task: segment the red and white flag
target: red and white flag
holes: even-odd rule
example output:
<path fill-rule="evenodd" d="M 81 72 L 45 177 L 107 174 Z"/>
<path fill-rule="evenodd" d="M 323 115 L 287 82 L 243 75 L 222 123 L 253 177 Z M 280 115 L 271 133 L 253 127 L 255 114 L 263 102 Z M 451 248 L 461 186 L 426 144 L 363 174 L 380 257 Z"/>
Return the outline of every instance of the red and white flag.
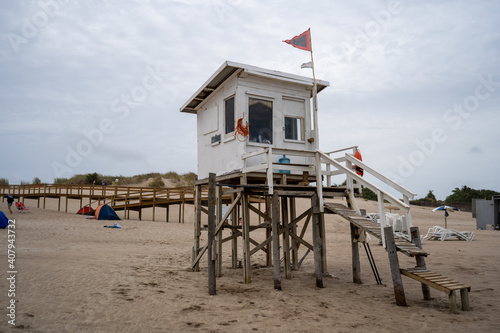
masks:
<path fill-rule="evenodd" d="M 297 48 L 308 51 L 312 51 L 311 44 L 310 33 L 310 29 L 308 29 L 308 30 L 299 35 L 292 38 L 288 40 L 284 40 L 283 42 L 287 43 Z"/>

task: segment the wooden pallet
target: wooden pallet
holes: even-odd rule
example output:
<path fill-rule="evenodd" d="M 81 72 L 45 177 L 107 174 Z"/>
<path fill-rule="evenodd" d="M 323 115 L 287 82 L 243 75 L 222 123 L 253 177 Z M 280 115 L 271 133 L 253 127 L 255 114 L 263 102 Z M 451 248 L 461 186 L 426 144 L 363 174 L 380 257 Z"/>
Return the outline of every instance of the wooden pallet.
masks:
<path fill-rule="evenodd" d="M 458 313 L 456 298 L 456 290 L 460 290 L 462 311 L 470 311 L 468 293 L 471 289 L 471 287 L 442 275 L 426 270 L 401 269 L 401 274 L 413 279 L 447 294 L 449 298 L 450 313 Z"/>
<path fill-rule="evenodd" d="M 324 205 L 326 209 L 341 216 L 356 226 L 364 230 L 373 236 L 379 239 L 382 239 L 381 229 L 379 224 L 373 222 L 371 219 L 363 217 L 355 212 L 355 211 L 341 204 L 335 203 L 325 203 Z M 423 256 L 428 256 L 428 253 L 415 245 L 415 244 L 406 240 L 397 238 L 395 240 L 396 250 L 410 257 Z"/>

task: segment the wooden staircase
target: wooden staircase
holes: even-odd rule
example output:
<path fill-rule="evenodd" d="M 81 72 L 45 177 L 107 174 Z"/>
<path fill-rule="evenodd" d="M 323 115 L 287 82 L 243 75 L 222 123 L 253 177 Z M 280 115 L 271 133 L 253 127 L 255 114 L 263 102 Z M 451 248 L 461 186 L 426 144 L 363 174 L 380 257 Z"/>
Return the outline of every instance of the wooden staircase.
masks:
<path fill-rule="evenodd" d="M 411 236 L 412 242 L 393 236 L 392 227 L 388 227 L 382 232 L 380 225 L 374 222 L 370 219 L 362 216 L 352 209 L 340 203 L 324 203 L 325 212 L 329 212 L 337 214 L 351 223 L 351 231 L 357 228 L 380 240 L 385 237 L 386 245 L 386 249 L 388 253 L 397 304 L 405 306 L 406 302 L 401 277 L 403 275 L 408 277 L 421 283 L 422 287 L 423 296 L 425 300 L 430 300 L 430 287 L 445 293 L 449 298 L 449 308 L 451 313 L 458 313 L 455 291 L 459 290 L 461 298 L 461 307 L 463 311 L 470 311 L 468 293 L 472 287 L 464 284 L 428 270 L 426 266 L 425 259 L 429 254 L 422 249 L 418 228 L 414 227 L 411 228 Z M 400 269 L 396 252 L 400 252 L 408 256 L 416 258 L 416 267 L 408 269 Z M 353 247 L 353 280 L 357 283 L 361 283 L 359 272 L 359 257 L 359 253 Z"/>
<path fill-rule="evenodd" d="M 375 223 L 370 219 L 362 216 L 346 206 L 342 204 L 334 203 L 324 203 L 325 209 L 342 217 L 359 228 L 366 231 L 367 233 L 376 238 L 382 240 L 383 236 L 379 224 Z M 404 239 L 395 238 L 396 250 L 410 257 L 423 256 L 428 256 L 428 253 L 415 245 L 415 244 Z"/>

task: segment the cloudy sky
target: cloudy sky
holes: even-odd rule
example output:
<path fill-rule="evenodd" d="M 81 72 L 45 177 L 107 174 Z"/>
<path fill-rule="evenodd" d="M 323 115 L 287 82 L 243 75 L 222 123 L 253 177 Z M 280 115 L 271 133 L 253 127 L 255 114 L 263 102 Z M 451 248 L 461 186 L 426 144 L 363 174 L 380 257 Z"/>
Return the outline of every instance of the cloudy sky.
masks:
<path fill-rule="evenodd" d="M 500 177 L 496 174 L 500 161 L 500 1 L 310 1 L 195 0 L 191 1 L 45 0 L 3 1 L 0 16 L 0 105 L 2 156 L 0 175 L 14 185 L 37 177 L 50 184 L 57 178 L 92 172 L 116 175 L 130 175 L 151 172 L 196 172 L 196 116 L 178 112 L 183 103 L 227 60 L 308 76 L 312 73 L 299 65 L 309 60 L 309 53 L 281 42 L 311 28 L 317 78 L 330 81 L 330 86 L 319 94 L 320 147 L 324 152 L 358 144 L 365 162 L 396 180 L 422 197 L 431 189 L 440 200 L 462 185 L 500 191 Z"/>

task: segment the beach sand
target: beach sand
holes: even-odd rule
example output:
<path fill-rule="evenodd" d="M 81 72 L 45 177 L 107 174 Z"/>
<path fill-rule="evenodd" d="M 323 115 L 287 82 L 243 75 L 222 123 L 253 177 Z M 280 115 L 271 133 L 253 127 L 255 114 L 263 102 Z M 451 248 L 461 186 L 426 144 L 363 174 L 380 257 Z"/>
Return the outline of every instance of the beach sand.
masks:
<path fill-rule="evenodd" d="M 313 253 L 309 254 L 290 280 L 282 279 L 282 291 L 273 290 L 272 267 L 266 267 L 263 253 L 252 256 L 251 284 L 244 284 L 242 269 L 230 269 L 230 244 L 225 242 L 222 277 L 217 279 L 217 296 L 208 296 L 207 257 L 203 256 L 200 273 L 190 269 L 193 240 L 193 206 L 185 206 L 185 223 L 179 223 L 173 208 L 170 223 L 165 222 L 165 210 L 158 209 L 156 214 L 164 221 L 150 221 L 151 211 L 144 212 L 142 222 L 132 211 L 130 220 L 119 221 L 122 229 L 103 228 L 114 221 L 97 221 L 71 213 L 57 212 L 57 200 L 48 201 L 45 210 L 37 208 L 36 201 L 26 200 L 32 212 L 7 215 L 16 221 L 15 235 L 16 267 L 15 296 L 17 329 L 8 324 L 8 293 L 7 230 L 0 230 L 0 307 L 0 332 L 354 332 L 499 332 L 500 321 L 496 302 L 500 300 L 500 231 L 475 231 L 475 222 L 468 212 L 451 212 L 447 227 L 462 231 L 474 231 L 476 236 L 472 242 L 454 240 L 440 241 L 424 241 L 424 249 L 431 253 L 426 262 L 429 269 L 471 286 L 470 299 L 471 312 L 449 313 L 448 297 L 444 293 L 431 289 L 432 301 L 423 301 L 419 282 L 403 277 L 408 307 L 396 307 L 387 254 L 375 241 L 370 244 L 384 285 L 377 285 L 362 246 L 360 246 L 362 285 L 352 284 L 349 224 L 336 215 L 325 215 L 328 271 L 336 277 L 325 277 L 323 289 L 315 287 Z M 428 208 L 412 207 L 413 224 L 419 227 L 423 236 L 431 226 L 445 226 L 443 212 L 434 213 Z M 414 267 L 414 259 L 399 255 L 401 268 Z M 359 204 L 369 212 L 376 212 L 376 202 L 363 202 Z M 300 201 L 299 215 L 305 208 L 308 201 Z M 0 202 L 0 209 L 8 213 L 6 202 Z M 74 204 L 68 211 L 76 212 L 78 208 Z"/>

